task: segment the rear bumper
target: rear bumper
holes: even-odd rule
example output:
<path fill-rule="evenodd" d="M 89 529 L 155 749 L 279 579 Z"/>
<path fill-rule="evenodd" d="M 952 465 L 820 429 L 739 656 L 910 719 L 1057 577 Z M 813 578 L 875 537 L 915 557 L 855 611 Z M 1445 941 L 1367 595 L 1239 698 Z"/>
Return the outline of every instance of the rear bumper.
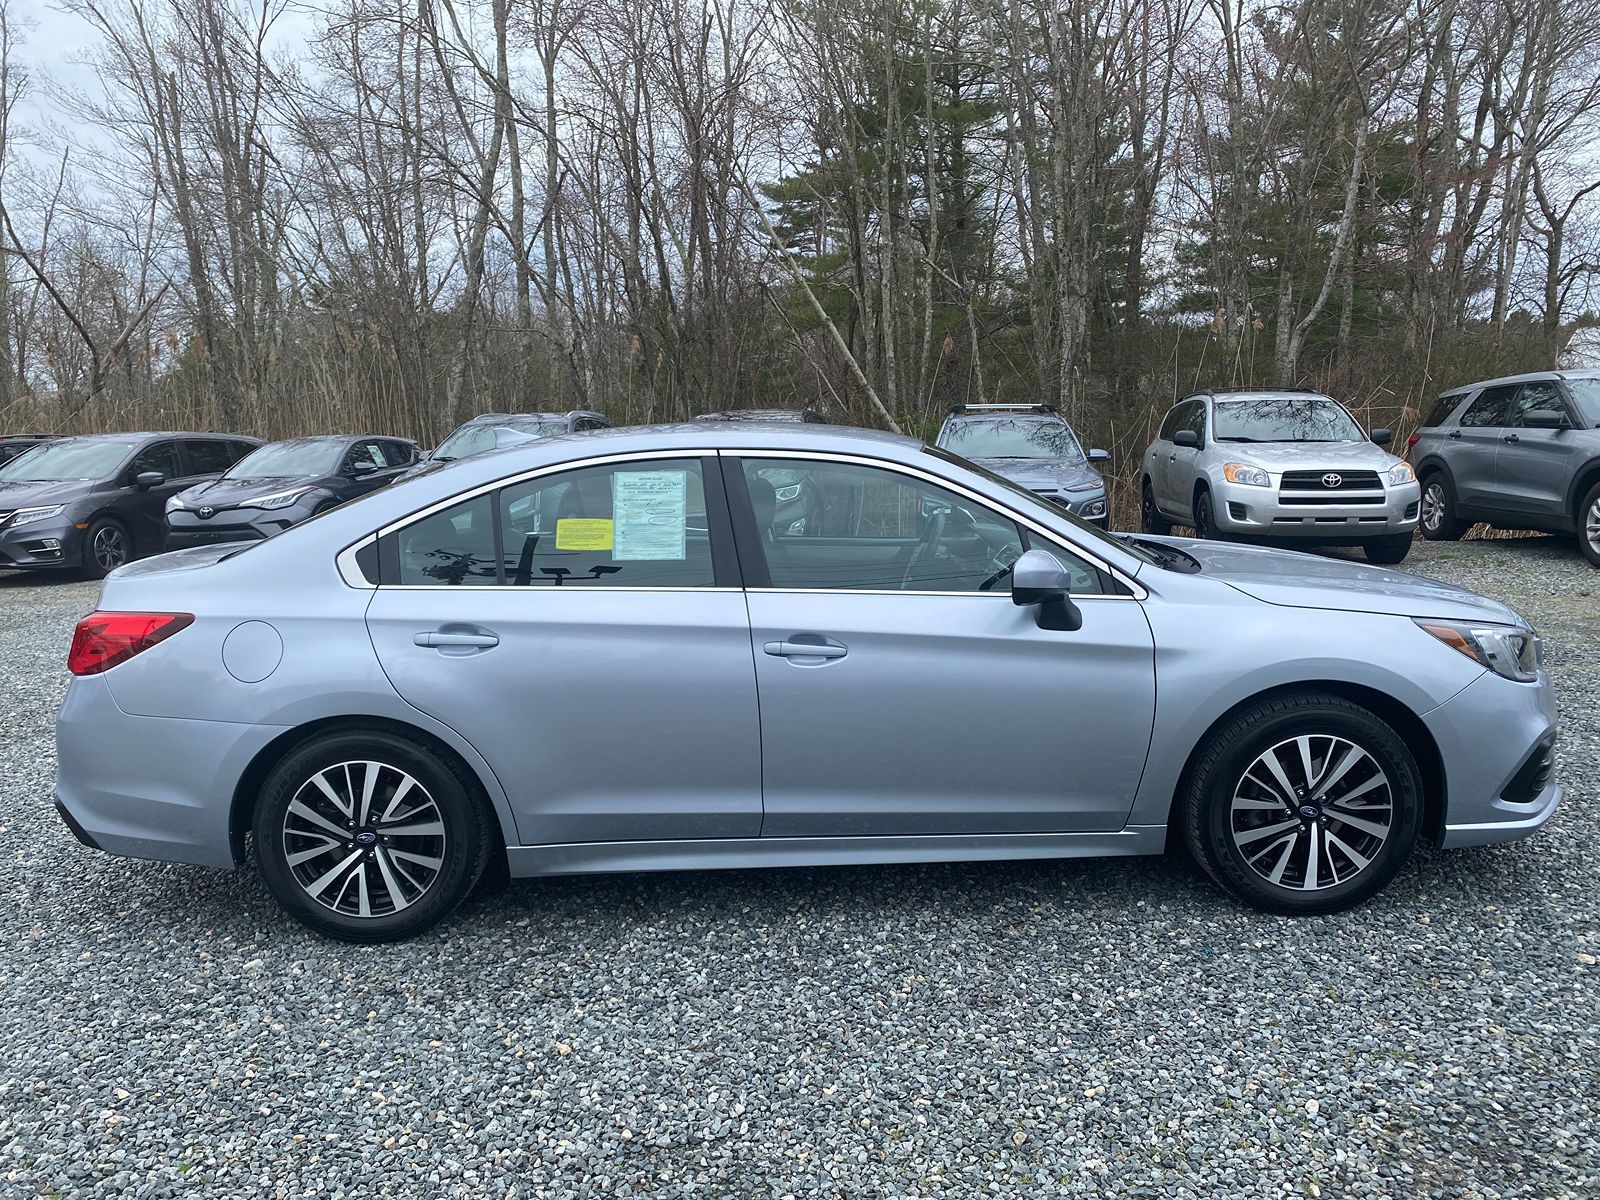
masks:
<path fill-rule="evenodd" d="M 1213 481 L 1213 517 L 1218 528 L 1227 533 L 1311 541 L 1354 540 L 1411 533 L 1419 523 L 1420 489 L 1416 481 L 1363 493 L 1364 501 L 1357 503 L 1346 497 L 1330 497 L 1325 503 L 1316 495 L 1284 495 L 1277 486 L 1261 487 Z"/>
<path fill-rule="evenodd" d="M 1564 792 L 1551 774 L 1533 791 L 1527 787 L 1529 761 L 1556 735 L 1558 721 L 1553 692 L 1546 677 L 1538 685 L 1513 683 L 1487 671 L 1464 690 L 1423 718 L 1438 746 L 1445 769 L 1447 805 L 1438 844 L 1448 848 L 1502 843 L 1529 836 L 1551 818 Z"/>
<path fill-rule="evenodd" d="M 103 676 L 73 679 L 56 722 L 58 777 L 55 792 L 58 812 L 80 842 L 114 855 L 226 868 L 238 865 L 229 823 L 234 791 L 248 763 L 283 729 L 279 727 L 129 715 L 117 707 Z"/>

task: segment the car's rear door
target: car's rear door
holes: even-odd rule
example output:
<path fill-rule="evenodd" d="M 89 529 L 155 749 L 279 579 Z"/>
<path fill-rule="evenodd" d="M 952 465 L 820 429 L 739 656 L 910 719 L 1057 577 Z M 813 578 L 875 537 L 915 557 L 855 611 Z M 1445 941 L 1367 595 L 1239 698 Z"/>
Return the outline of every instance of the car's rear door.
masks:
<path fill-rule="evenodd" d="M 1108 575 L 983 501 L 909 468 L 826 455 L 743 455 L 723 458 L 739 529 L 760 694 L 765 836 L 953 835 L 1114 830 L 1123 827 L 1148 753 L 1154 704 L 1153 638 L 1139 602 L 1113 590 Z M 1084 627 L 1070 634 L 1039 629 L 1033 611 L 1011 603 L 1008 567 L 1026 544 L 1053 550 L 1073 569 Z M 817 537 L 771 525 L 772 473 L 809 476 L 830 511 L 849 512 L 849 524 Z"/>
<path fill-rule="evenodd" d="M 542 474 L 436 508 L 380 539 L 381 583 L 368 610 L 368 627 L 382 665 L 401 697 L 465 737 L 490 764 L 512 803 L 523 844 L 754 837 L 761 827 L 760 735 L 750 633 L 716 460 L 691 452 L 618 457 Z"/>
<path fill-rule="evenodd" d="M 1509 514 L 1522 514 L 1542 523 L 1556 522 L 1567 515 L 1567 491 L 1574 475 L 1586 458 L 1585 450 L 1570 428 L 1578 424 L 1557 381 L 1526 382 L 1511 404 L 1496 459 L 1496 488 L 1499 506 Z M 1569 428 L 1536 428 L 1526 425 L 1529 412 L 1549 412 L 1567 423 Z"/>
<path fill-rule="evenodd" d="M 1455 425 L 1445 430 L 1444 457 L 1449 468 L 1458 503 L 1482 510 L 1496 510 L 1502 507 L 1497 489 L 1496 460 L 1505 435 L 1511 405 L 1521 387 L 1513 384 L 1486 388 L 1463 411 Z"/>

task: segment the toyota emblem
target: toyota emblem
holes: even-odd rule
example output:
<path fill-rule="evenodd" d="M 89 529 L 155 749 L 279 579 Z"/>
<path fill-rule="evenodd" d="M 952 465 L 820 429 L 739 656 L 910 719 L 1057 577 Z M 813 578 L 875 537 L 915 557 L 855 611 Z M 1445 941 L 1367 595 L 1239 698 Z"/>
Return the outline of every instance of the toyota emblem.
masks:
<path fill-rule="evenodd" d="M 1321 481 L 1324 487 L 1329 488 L 1338 488 L 1342 483 L 1342 477 L 1339 473 L 1330 472 L 1323 475 Z"/>
<path fill-rule="evenodd" d="M 198 516 L 202 519 L 208 519 L 212 517 L 215 511 L 213 507 L 209 506 L 202 506 L 197 509 Z"/>

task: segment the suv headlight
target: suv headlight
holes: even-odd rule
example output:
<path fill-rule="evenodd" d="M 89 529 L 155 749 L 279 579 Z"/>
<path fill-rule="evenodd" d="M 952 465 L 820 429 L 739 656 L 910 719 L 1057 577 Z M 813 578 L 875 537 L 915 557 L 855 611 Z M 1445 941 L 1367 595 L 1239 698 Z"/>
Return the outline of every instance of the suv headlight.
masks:
<path fill-rule="evenodd" d="M 14 513 L 10 523 L 11 527 L 15 528 L 56 517 L 64 511 L 64 505 L 57 505 L 18 509 Z"/>
<path fill-rule="evenodd" d="M 1270 477 L 1266 471 L 1258 467 L 1237 463 L 1225 463 L 1222 469 L 1225 479 L 1231 483 L 1263 487 L 1270 487 Z"/>
<path fill-rule="evenodd" d="M 237 507 L 273 510 L 290 506 L 307 493 L 313 490 L 313 486 L 304 486 L 275 493 L 238 503 Z"/>
<path fill-rule="evenodd" d="M 1415 623 L 1428 634 L 1451 648 L 1506 678 L 1522 682 L 1534 682 L 1542 662 L 1542 641 L 1533 631 L 1513 627 L 1415 619 Z"/>
<path fill-rule="evenodd" d="M 176 494 L 168 499 L 165 504 L 164 511 L 169 514 L 175 511 L 185 510 L 187 506 L 183 501 L 180 494 Z"/>
<path fill-rule="evenodd" d="M 1385 481 L 1392 486 L 1399 486 L 1415 480 L 1415 473 L 1411 464 L 1407 462 L 1399 462 L 1384 474 Z"/>

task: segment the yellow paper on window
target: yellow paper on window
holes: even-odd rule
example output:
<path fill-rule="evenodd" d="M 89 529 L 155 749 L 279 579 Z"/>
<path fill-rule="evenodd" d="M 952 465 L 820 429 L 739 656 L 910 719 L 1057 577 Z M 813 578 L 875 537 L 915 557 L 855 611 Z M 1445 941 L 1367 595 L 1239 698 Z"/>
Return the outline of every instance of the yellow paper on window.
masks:
<path fill-rule="evenodd" d="M 613 521 L 608 519 L 567 518 L 556 521 L 556 549 L 577 551 L 594 550 L 611 550 L 613 546 Z"/>

